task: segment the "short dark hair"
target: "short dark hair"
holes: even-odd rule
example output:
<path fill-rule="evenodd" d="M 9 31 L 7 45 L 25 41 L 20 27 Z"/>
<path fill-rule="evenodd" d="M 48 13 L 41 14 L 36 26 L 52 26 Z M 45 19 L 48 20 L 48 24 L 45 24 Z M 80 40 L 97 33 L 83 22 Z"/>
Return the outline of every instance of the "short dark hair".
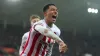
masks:
<path fill-rule="evenodd" d="M 46 10 L 49 9 L 49 6 L 55 6 L 55 4 L 48 4 L 44 6 L 43 11 L 44 12 L 48 11 Z"/>

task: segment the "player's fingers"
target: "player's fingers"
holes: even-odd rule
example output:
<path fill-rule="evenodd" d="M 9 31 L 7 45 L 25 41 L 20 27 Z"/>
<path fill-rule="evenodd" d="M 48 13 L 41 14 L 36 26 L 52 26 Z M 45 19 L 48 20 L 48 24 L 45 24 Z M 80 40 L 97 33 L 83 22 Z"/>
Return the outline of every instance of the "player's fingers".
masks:
<path fill-rule="evenodd" d="M 59 51 L 61 52 L 65 52 L 65 48 L 60 48 Z"/>
<path fill-rule="evenodd" d="M 64 53 L 69 49 L 67 47 L 63 47 L 62 50 Z"/>

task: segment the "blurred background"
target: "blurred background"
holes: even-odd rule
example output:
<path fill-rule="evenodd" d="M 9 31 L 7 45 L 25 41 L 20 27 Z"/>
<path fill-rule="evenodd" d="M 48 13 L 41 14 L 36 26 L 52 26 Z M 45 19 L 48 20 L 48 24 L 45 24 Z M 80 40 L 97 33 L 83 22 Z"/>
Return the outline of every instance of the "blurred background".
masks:
<path fill-rule="evenodd" d="M 65 42 L 68 46 L 68 52 L 65 53 L 64 56 L 100 56 L 100 23 L 100 12 L 99 14 L 100 6 L 100 0 L 0 0 L 0 56 L 18 56 L 19 47 L 21 43 L 22 36 L 25 32 L 29 31 L 30 27 L 29 19 L 30 15 L 35 14 L 39 15 L 42 19 L 43 17 L 42 9 L 46 4 L 50 3 L 54 3 L 58 8 L 59 12 L 59 16 L 56 23 L 55 24 L 60 28 L 62 33 L 61 32 L 61 37 Z M 52 56 L 61 56 L 58 54 L 60 54 L 58 49 L 58 45 L 56 43 L 53 50 L 53 52 Z"/>

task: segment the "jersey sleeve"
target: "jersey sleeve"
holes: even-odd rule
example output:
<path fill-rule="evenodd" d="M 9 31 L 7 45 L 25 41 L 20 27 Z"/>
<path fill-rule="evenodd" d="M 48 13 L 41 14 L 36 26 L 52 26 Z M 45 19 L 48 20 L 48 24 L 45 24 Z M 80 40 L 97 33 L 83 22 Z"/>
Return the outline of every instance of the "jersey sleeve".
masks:
<path fill-rule="evenodd" d="M 37 25 L 43 26 L 43 24 L 44 23 L 39 22 L 35 23 L 32 27 L 34 30 L 38 32 L 35 28 Z"/>

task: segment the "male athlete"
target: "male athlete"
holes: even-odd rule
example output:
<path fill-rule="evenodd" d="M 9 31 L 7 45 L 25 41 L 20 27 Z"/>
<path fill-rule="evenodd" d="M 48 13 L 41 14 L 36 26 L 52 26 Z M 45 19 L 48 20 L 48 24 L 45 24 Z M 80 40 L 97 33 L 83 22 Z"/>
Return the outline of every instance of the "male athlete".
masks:
<path fill-rule="evenodd" d="M 19 53 L 20 55 L 24 47 L 28 37 L 29 33 L 30 32 L 27 32 L 23 35 L 21 45 L 19 51 Z M 37 15 L 31 15 L 30 18 L 30 22 L 31 26 L 36 22 L 40 20 L 40 17 Z"/>
<path fill-rule="evenodd" d="M 56 21 L 58 15 L 58 11 L 57 7 L 53 4 L 46 4 L 48 5 L 44 6 L 43 11 L 44 15 L 44 19 L 37 22 L 31 27 L 27 41 L 25 44 L 24 48 L 21 54 L 19 55 L 22 56 L 51 56 L 52 52 L 52 49 L 55 42 L 57 42 L 59 45 L 59 51 L 63 53 L 65 53 L 67 49 L 67 46 L 59 36 L 60 34 L 60 29 L 54 24 Z"/>

